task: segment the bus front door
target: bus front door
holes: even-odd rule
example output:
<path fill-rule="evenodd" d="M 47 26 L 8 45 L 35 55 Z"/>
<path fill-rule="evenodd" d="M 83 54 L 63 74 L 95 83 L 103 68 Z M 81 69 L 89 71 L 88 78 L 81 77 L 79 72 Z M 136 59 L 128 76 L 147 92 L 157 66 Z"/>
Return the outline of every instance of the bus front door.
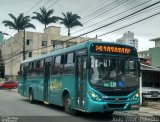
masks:
<path fill-rule="evenodd" d="M 77 90 L 77 95 L 76 102 L 77 104 L 76 105 L 78 109 L 83 109 L 84 111 L 85 107 L 85 94 L 86 90 L 85 92 L 86 88 L 86 58 L 87 60 L 86 56 L 82 56 L 84 55 L 80 56 L 77 56 L 76 61 L 77 66 L 76 64 L 77 69 L 76 67 L 77 84 L 77 88 L 76 92 Z"/>
<path fill-rule="evenodd" d="M 48 88 L 49 84 L 48 86 L 49 82 L 50 76 L 50 70 L 51 62 L 46 62 L 45 65 L 45 69 L 44 82 L 44 101 L 47 102 L 48 102 L 48 98 L 49 94 Z"/>

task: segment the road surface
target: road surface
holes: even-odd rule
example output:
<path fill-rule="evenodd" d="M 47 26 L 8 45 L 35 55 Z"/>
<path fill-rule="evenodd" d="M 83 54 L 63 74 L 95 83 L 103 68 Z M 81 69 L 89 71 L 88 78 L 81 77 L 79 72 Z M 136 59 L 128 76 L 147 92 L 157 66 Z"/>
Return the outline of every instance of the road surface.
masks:
<path fill-rule="evenodd" d="M 112 116 L 106 116 L 105 114 L 101 113 L 94 113 L 90 114 L 84 113 L 80 113 L 79 116 L 72 116 L 65 113 L 62 107 L 60 107 L 52 105 L 46 105 L 41 102 L 37 102 L 34 104 L 30 104 L 27 98 L 23 97 L 18 94 L 16 89 L 12 90 L 2 89 L 0 91 L 0 122 L 24 122 L 98 122 L 106 122 L 116 120 L 123 116 L 132 116 L 122 112 L 114 112 L 116 113 Z"/>

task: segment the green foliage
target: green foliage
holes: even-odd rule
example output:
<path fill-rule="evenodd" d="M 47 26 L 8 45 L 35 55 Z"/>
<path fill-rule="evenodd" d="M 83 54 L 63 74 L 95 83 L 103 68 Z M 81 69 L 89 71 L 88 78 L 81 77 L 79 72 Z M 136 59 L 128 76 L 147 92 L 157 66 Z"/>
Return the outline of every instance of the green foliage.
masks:
<path fill-rule="evenodd" d="M 17 18 L 12 14 L 10 13 L 9 15 L 12 19 L 14 21 L 4 20 L 2 23 L 6 26 L 7 26 L 12 29 L 17 30 L 19 32 L 21 30 L 23 30 L 27 28 L 31 28 L 35 29 L 35 26 L 29 22 L 32 20 L 30 20 L 30 16 L 24 16 L 23 12 L 22 14 L 21 12 Z"/>
<path fill-rule="evenodd" d="M 62 22 L 59 23 L 63 24 L 64 24 L 64 25 L 68 30 L 68 37 L 70 34 L 70 29 L 76 26 L 83 26 L 79 20 L 80 19 L 82 18 L 76 14 L 74 14 L 71 12 L 66 12 L 66 14 L 62 12 L 63 18 L 58 17 L 60 18 L 58 19 Z"/>
<path fill-rule="evenodd" d="M 41 23 L 45 25 L 45 29 L 47 25 L 52 23 L 56 23 L 58 21 L 58 17 L 54 16 L 52 16 L 52 15 L 54 11 L 53 9 L 47 11 L 47 9 L 43 7 L 41 9 L 40 7 L 40 12 L 39 13 L 37 12 L 32 12 L 36 15 L 32 17 L 32 19 L 36 19 L 37 20 Z"/>

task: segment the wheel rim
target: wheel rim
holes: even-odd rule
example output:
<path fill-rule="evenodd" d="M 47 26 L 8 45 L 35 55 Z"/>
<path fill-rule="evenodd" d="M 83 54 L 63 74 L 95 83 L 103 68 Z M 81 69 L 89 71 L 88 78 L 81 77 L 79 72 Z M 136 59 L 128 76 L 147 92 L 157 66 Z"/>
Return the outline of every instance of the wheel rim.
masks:
<path fill-rule="evenodd" d="M 71 110 L 71 100 L 68 96 L 65 101 L 65 111 L 69 113 Z"/>

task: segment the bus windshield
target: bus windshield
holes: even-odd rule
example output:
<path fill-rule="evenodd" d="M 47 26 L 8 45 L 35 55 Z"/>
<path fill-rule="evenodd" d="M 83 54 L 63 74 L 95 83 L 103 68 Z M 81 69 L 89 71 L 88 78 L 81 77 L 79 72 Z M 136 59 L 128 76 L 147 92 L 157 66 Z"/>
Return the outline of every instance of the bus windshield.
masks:
<path fill-rule="evenodd" d="M 138 63 L 137 59 L 133 58 L 112 57 L 92 56 L 91 56 L 91 62 L 90 77 L 90 81 L 92 85 L 94 85 L 107 88 L 118 88 L 116 89 L 122 88 L 138 86 L 138 67 L 137 63 Z"/>

